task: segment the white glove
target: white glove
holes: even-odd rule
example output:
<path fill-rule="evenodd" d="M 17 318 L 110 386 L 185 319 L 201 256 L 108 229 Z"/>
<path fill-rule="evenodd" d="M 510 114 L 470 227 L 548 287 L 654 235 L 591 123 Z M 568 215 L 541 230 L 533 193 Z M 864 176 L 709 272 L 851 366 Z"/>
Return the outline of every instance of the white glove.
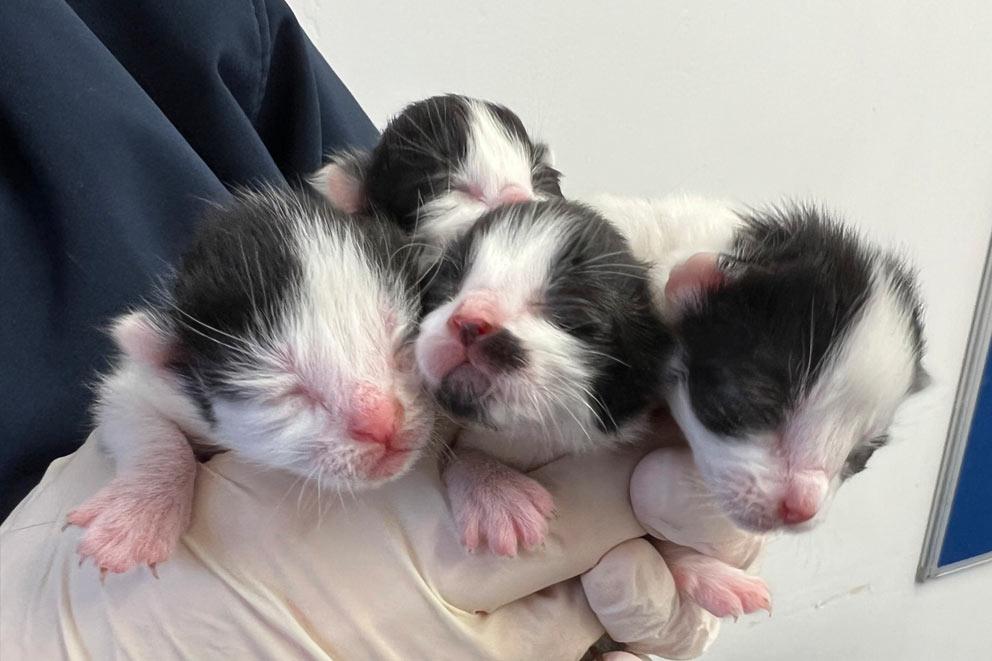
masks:
<path fill-rule="evenodd" d="M 91 437 L 77 453 L 54 462 L 41 483 L 0 527 L 0 613 L 2 658 L 183 658 L 486 659 L 576 659 L 604 632 L 590 608 L 578 580 L 564 580 L 590 569 L 609 548 L 643 534 L 625 498 L 631 472 L 642 452 L 561 459 L 531 474 L 553 493 L 559 510 L 544 548 L 512 559 L 464 552 L 458 539 L 435 463 L 427 459 L 401 480 L 371 492 L 318 499 L 313 488 L 293 476 L 240 463 L 234 456 L 221 455 L 198 467 L 192 524 L 172 558 L 158 566 L 159 581 L 145 567 L 101 581 L 93 564 L 78 566 L 79 528 L 62 529 L 66 513 L 109 481 L 113 466 Z M 682 645 L 683 626 L 670 583 L 650 589 L 674 624 L 669 634 L 672 644 Z"/>
<path fill-rule="evenodd" d="M 631 478 L 630 493 L 633 510 L 639 521 L 652 536 L 689 548 L 738 568 L 748 568 L 755 562 L 763 548 L 764 536 L 744 532 L 732 522 L 706 487 L 688 449 L 666 448 L 650 452 L 636 467 Z"/>
<path fill-rule="evenodd" d="M 692 658 L 700 655 L 712 643 L 719 631 L 719 620 L 712 614 L 733 615 L 770 607 L 765 582 L 746 573 L 763 548 L 763 538 L 740 530 L 724 513 L 703 484 L 688 449 L 663 448 L 650 453 L 637 464 L 631 479 L 630 492 L 633 509 L 642 525 L 654 539 L 630 540 L 611 550 L 592 570 L 582 577 L 589 603 L 613 639 L 624 643 L 629 652 L 677 658 Z M 682 647 L 672 645 L 675 630 L 681 631 Z M 632 654 L 612 654 L 610 661 L 635 658 Z"/>

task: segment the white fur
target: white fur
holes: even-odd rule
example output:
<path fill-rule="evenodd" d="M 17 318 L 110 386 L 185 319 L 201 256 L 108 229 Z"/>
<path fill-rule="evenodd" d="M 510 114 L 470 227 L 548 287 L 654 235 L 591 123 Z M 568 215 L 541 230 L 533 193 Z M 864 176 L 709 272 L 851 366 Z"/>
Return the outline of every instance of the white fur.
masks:
<path fill-rule="evenodd" d="M 779 504 L 790 485 L 800 475 L 823 472 L 830 487 L 819 494 L 820 504 L 816 520 L 821 520 L 838 485 L 846 458 L 857 444 L 884 433 L 911 386 L 915 361 L 911 325 L 904 307 L 896 300 L 890 275 L 877 264 L 866 302 L 805 399 L 793 410 L 780 434 L 742 439 L 723 438 L 709 431 L 693 413 L 684 382 L 668 395 L 672 412 L 688 439 L 701 472 L 727 511 L 739 521 L 759 530 L 775 526 Z"/>
<path fill-rule="evenodd" d="M 303 279 L 288 316 L 272 338 L 264 339 L 252 348 L 265 367 L 238 373 L 234 379 L 240 387 L 256 393 L 250 400 L 216 400 L 215 409 L 218 433 L 244 456 L 264 464 L 309 471 L 315 462 L 324 467 L 329 476 L 353 474 L 367 446 L 346 441 L 348 412 L 355 406 L 354 395 L 364 384 L 397 396 L 408 415 L 405 423 L 411 430 L 421 430 L 429 423 L 416 378 L 397 371 L 394 358 L 415 315 L 409 306 L 396 304 L 404 299 L 382 273 L 370 268 L 349 229 L 341 225 L 331 227 L 301 221 L 293 238 L 304 266 Z M 301 387 L 314 396 L 290 395 Z"/>
<path fill-rule="evenodd" d="M 448 337 L 447 321 L 464 301 L 482 292 L 496 300 L 503 327 L 521 340 L 529 361 L 522 369 L 495 375 L 485 413 L 500 432 L 474 430 L 465 432 L 459 444 L 480 449 L 517 467 L 527 467 L 539 464 L 561 455 L 602 445 L 609 437 L 597 429 L 595 414 L 588 403 L 593 377 L 584 367 L 583 352 L 590 350 L 583 343 L 543 318 L 537 307 L 548 288 L 552 262 L 562 243 L 568 220 L 562 217 L 558 222 L 521 223 L 505 222 L 480 235 L 468 260 L 470 267 L 455 298 L 434 310 L 423 319 L 416 346 L 418 363 L 428 385 L 437 386 L 442 375 L 434 374 L 427 358 L 433 345 Z"/>
<path fill-rule="evenodd" d="M 128 471 L 155 460 L 156 455 L 173 452 L 173 448 L 159 444 L 159 438 L 173 436 L 176 426 L 193 439 L 208 440 L 211 434 L 210 428 L 193 402 L 183 394 L 176 379 L 166 372 L 125 357 L 118 368 L 100 383 L 94 419 L 101 430 L 101 441 L 114 458 L 119 472 Z"/>
<path fill-rule="evenodd" d="M 283 212 L 298 219 L 285 239 L 303 263 L 303 279 L 284 303 L 288 311 L 279 327 L 262 337 L 223 338 L 245 356 L 245 364 L 233 361 L 225 378 L 246 396 L 234 398 L 216 394 L 211 398 L 214 424 L 208 422 L 171 373 L 143 365 L 126 353 L 120 366 L 101 386 L 96 422 L 107 431 L 108 447 L 123 469 L 137 456 L 152 451 L 155 435 L 149 432 L 158 424 L 172 424 L 199 441 L 226 448 L 267 467 L 280 467 L 327 480 L 328 487 L 359 488 L 380 482 L 364 474 L 381 448 L 352 440 L 347 433 L 348 418 L 365 387 L 397 397 L 405 412 L 402 432 L 419 451 L 428 434 L 432 417 L 415 372 L 403 357 L 403 340 L 416 318 L 412 304 L 386 275 L 371 267 L 357 244 L 358 239 L 346 225 L 329 225 L 302 217 L 304 209 L 281 197 L 275 197 Z M 197 320 L 189 320 L 190 328 L 196 331 Z"/>
<path fill-rule="evenodd" d="M 425 270 L 440 258 L 446 247 L 468 231 L 475 222 L 490 209 L 486 204 L 461 191 L 452 190 L 443 192 L 425 202 L 419 207 L 414 236 L 414 240 L 422 247 L 421 260 L 421 271 Z"/>
<path fill-rule="evenodd" d="M 800 404 L 784 432 L 790 448 L 790 462 L 792 466 L 823 469 L 827 474 L 835 491 L 845 459 L 857 443 L 883 434 L 891 424 L 896 410 L 911 388 L 915 370 L 914 341 L 910 334 L 912 326 L 905 307 L 896 300 L 891 276 L 879 267 L 874 274 L 870 292 L 861 315 L 843 340 L 842 348 L 825 368 L 804 402 Z"/>
<path fill-rule="evenodd" d="M 466 158 L 459 168 L 458 177 L 466 183 L 473 183 L 479 187 L 485 199 L 494 199 L 503 188 L 509 185 L 516 185 L 532 192 L 531 173 L 532 166 L 530 152 L 526 144 L 507 131 L 485 104 L 471 99 L 468 103 L 469 129 Z"/>
<path fill-rule="evenodd" d="M 841 480 L 840 475 L 847 456 L 856 445 L 884 432 L 911 384 L 915 362 L 910 319 L 895 297 L 893 280 L 881 261 L 877 260 L 866 304 L 829 364 L 825 366 L 808 396 L 792 413 L 782 433 L 744 439 L 723 438 L 707 429 L 693 413 L 684 382 L 668 392 L 669 406 L 690 443 L 700 471 L 728 513 L 740 523 L 759 529 L 775 526 L 784 494 L 798 489 L 820 502 L 816 520 L 821 519 Z M 665 298 L 665 285 L 673 268 L 698 252 L 731 253 L 736 232 L 744 225 L 731 206 L 724 202 L 686 195 L 675 195 L 656 200 L 634 199 L 603 195 L 588 201 L 627 237 L 635 256 L 651 264 L 652 296 L 669 321 L 678 321 L 680 305 Z"/>
<path fill-rule="evenodd" d="M 463 280 L 462 293 L 475 289 L 486 289 L 498 292 L 505 304 L 514 312 L 521 312 L 529 305 L 539 302 L 548 287 L 553 260 L 564 240 L 568 222 L 567 218 L 547 218 L 548 222 L 517 222 L 513 220 L 523 212 L 519 207 L 507 210 L 506 221 L 495 224 L 476 241 L 468 258 L 471 268 Z"/>
<path fill-rule="evenodd" d="M 554 227 L 546 226 L 515 231 L 503 226 L 480 243 L 478 250 L 471 256 L 472 270 L 466 277 L 458 299 L 428 315 L 422 326 L 422 338 L 444 333 L 447 318 L 470 291 L 481 288 L 497 292 L 512 313 L 506 327 L 523 340 L 533 360 L 526 373 L 527 383 L 499 383 L 505 396 L 488 410 L 495 418 L 499 433 L 482 430 L 467 431 L 459 443 L 481 449 L 518 467 L 530 467 L 568 453 L 639 437 L 648 428 L 644 414 L 626 423 L 618 436 L 600 432 L 586 394 L 591 388 L 590 375 L 574 373 L 581 368 L 577 352 L 582 350 L 581 343 L 536 316 L 526 314 L 526 308 L 546 287 L 551 258 L 560 246 L 563 237 Z M 677 314 L 664 299 L 664 287 L 671 269 L 697 252 L 729 252 L 741 220 L 726 203 L 682 194 L 654 200 L 602 195 L 587 201 L 625 236 L 635 257 L 650 264 L 653 299 L 670 320 Z M 560 405 L 532 401 L 551 385 Z M 560 357 L 575 355 L 576 359 Z"/>
<path fill-rule="evenodd" d="M 547 199 L 533 192 L 531 156 L 527 145 L 506 130 L 485 104 L 476 100 L 468 100 L 468 128 L 466 157 L 454 175 L 455 185 L 451 190 L 441 191 L 431 199 L 425 200 L 418 213 L 416 240 L 428 245 L 424 257 L 426 263 L 431 263 L 439 257 L 445 247 L 465 233 L 483 215 L 494 206 L 500 191 L 509 186 L 516 186 L 531 193 L 535 199 Z M 479 198 L 467 192 L 470 188 L 479 192 Z"/>
<path fill-rule="evenodd" d="M 664 298 L 665 287 L 672 269 L 693 255 L 702 252 L 724 253 L 731 250 L 735 233 L 743 224 L 730 204 L 719 200 L 684 194 L 675 194 L 657 199 L 629 198 L 603 194 L 584 201 L 603 215 L 625 236 L 635 257 L 649 264 L 653 299 L 665 318 L 671 322 L 679 312 Z"/>

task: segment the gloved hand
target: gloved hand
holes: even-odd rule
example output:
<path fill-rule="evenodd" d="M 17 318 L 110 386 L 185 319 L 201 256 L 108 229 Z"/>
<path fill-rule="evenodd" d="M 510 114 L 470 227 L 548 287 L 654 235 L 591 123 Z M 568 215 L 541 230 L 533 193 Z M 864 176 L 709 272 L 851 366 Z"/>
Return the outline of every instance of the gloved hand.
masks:
<path fill-rule="evenodd" d="M 90 564 L 79 567 L 75 548 L 81 533 L 78 528 L 61 529 L 67 512 L 111 479 L 112 466 L 91 437 L 78 452 L 53 463 L 43 481 L 0 528 L 2 658 L 239 658 L 430 659 L 576 659 L 604 632 L 576 579 L 566 580 L 592 567 L 609 548 L 644 534 L 627 501 L 629 477 L 643 451 L 573 457 L 554 462 L 531 474 L 551 490 L 559 507 L 544 548 L 512 559 L 465 552 L 459 542 L 435 462 L 426 457 L 409 475 L 380 489 L 355 495 L 323 496 L 293 476 L 248 465 L 225 453 L 198 467 L 192 524 L 173 557 L 158 567 L 160 581 L 145 568 L 100 580 L 98 570 Z M 697 608 L 682 614 L 670 582 L 649 587 L 673 627 L 656 626 L 657 649 L 685 650 L 684 630 L 701 616 Z M 645 571 L 662 571 L 653 558 Z"/>
<path fill-rule="evenodd" d="M 728 614 L 763 606 L 767 593 L 763 582 L 740 571 L 750 569 L 763 548 L 764 537 L 740 530 L 723 512 L 699 476 L 690 452 L 684 448 L 669 447 L 652 451 L 638 463 L 632 475 L 630 488 L 631 502 L 637 518 L 651 537 L 626 541 L 607 553 L 593 569 L 581 577 L 589 603 L 612 638 L 623 643 L 629 652 L 683 659 L 700 655 L 718 635 L 720 620 L 699 606 L 722 607 Z M 606 656 L 608 661 L 636 658 L 633 654 L 618 652 Z M 681 647 L 672 643 L 681 640 Z"/>
<path fill-rule="evenodd" d="M 708 490 L 698 472 L 690 451 L 683 448 L 663 448 L 650 453 L 636 466 L 631 478 L 630 493 L 634 513 L 649 534 L 681 546 L 687 547 L 736 567 L 749 568 L 756 561 L 764 545 L 764 536 L 743 531 L 724 513 L 716 499 Z"/>

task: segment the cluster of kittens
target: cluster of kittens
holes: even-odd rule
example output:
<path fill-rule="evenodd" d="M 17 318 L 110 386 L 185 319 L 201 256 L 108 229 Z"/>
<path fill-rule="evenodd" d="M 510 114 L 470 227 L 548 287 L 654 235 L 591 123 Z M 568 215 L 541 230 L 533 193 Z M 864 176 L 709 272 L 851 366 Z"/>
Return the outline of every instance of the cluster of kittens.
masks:
<path fill-rule="evenodd" d="M 567 454 L 651 440 L 663 433 L 658 419 L 670 413 L 685 436 L 697 472 L 715 504 L 744 534 L 807 527 L 821 516 L 841 481 L 860 471 L 881 444 L 899 403 L 924 385 L 922 316 L 912 271 L 815 206 L 794 204 L 743 211 L 715 200 L 680 195 L 653 200 L 602 196 L 583 201 L 565 199 L 548 147 L 532 138 L 514 112 L 492 103 L 449 94 L 411 104 L 389 123 L 374 150 L 337 152 L 310 181 L 314 190 L 262 189 L 238 193 L 233 203 L 209 212 L 161 300 L 116 319 L 111 331 L 121 353 L 117 367 L 101 384 L 96 412 L 101 441 L 117 463 L 117 478 L 69 515 L 69 523 L 87 528 L 78 550 L 106 573 L 165 561 L 189 522 L 197 453 L 229 450 L 268 467 L 291 470 L 334 488 L 365 489 L 402 475 L 431 443 L 435 415 L 453 419 L 461 426 L 443 469 L 454 518 L 466 548 L 511 556 L 542 544 L 554 498 L 525 472 Z M 683 597 L 723 617 L 768 607 L 765 583 L 694 549 L 659 544 Z"/>

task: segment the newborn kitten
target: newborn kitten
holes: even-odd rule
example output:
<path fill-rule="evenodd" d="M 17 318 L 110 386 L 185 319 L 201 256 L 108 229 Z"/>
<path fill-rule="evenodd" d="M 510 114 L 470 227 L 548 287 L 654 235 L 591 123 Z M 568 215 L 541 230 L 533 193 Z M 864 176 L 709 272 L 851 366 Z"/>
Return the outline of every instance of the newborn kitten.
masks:
<path fill-rule="evenodd" d="M 405 473 L 430 437 L 432 413 L 410 360 L 410 342 L 419 302 L 411 290 L 412 275 L 396 255 L 402 234 L 390 223 L 344 215 L 313 195 L 270 189 L 239 194 L 230 205 L 209 210 L 167 291 L 158 302 L 119 317 L 111 331 L 120 352 L 118 364 L 100 383 L 95 413 L 101 444 L 114 458 L 118 475 L 103 489 L 69 514 L 68 523 L 86 528 L 78 551 L 105 572 L 123 572 L 142 564 L 153 566 L 169 557 L 189 522 L 196 468 L 192 446 L 212 452 L 229 450 L 268 468 L 287 470 L 318 479 L 330 488 L 355 489 L 372 487 Z"/>
<path fill-rule="evenodd" d="M 468 230 L 477 219 L 491 209 L 507 203 L 561 198 L 560 173 L 553 167 L 547 146 L 532 139 L 517 116 L 502 105 L 458 95 L 436 96 L 410 104 L 389 122 L 373 152 L 343 151 L 331 155 L 329 163 L 312 177 L 311 183 L 337 207 L 349 212 L 376 211 L 389 215 L 411 234 L 415 243 L 424 248 L 423 264 L 433 264 L 446 247 Z"/>

